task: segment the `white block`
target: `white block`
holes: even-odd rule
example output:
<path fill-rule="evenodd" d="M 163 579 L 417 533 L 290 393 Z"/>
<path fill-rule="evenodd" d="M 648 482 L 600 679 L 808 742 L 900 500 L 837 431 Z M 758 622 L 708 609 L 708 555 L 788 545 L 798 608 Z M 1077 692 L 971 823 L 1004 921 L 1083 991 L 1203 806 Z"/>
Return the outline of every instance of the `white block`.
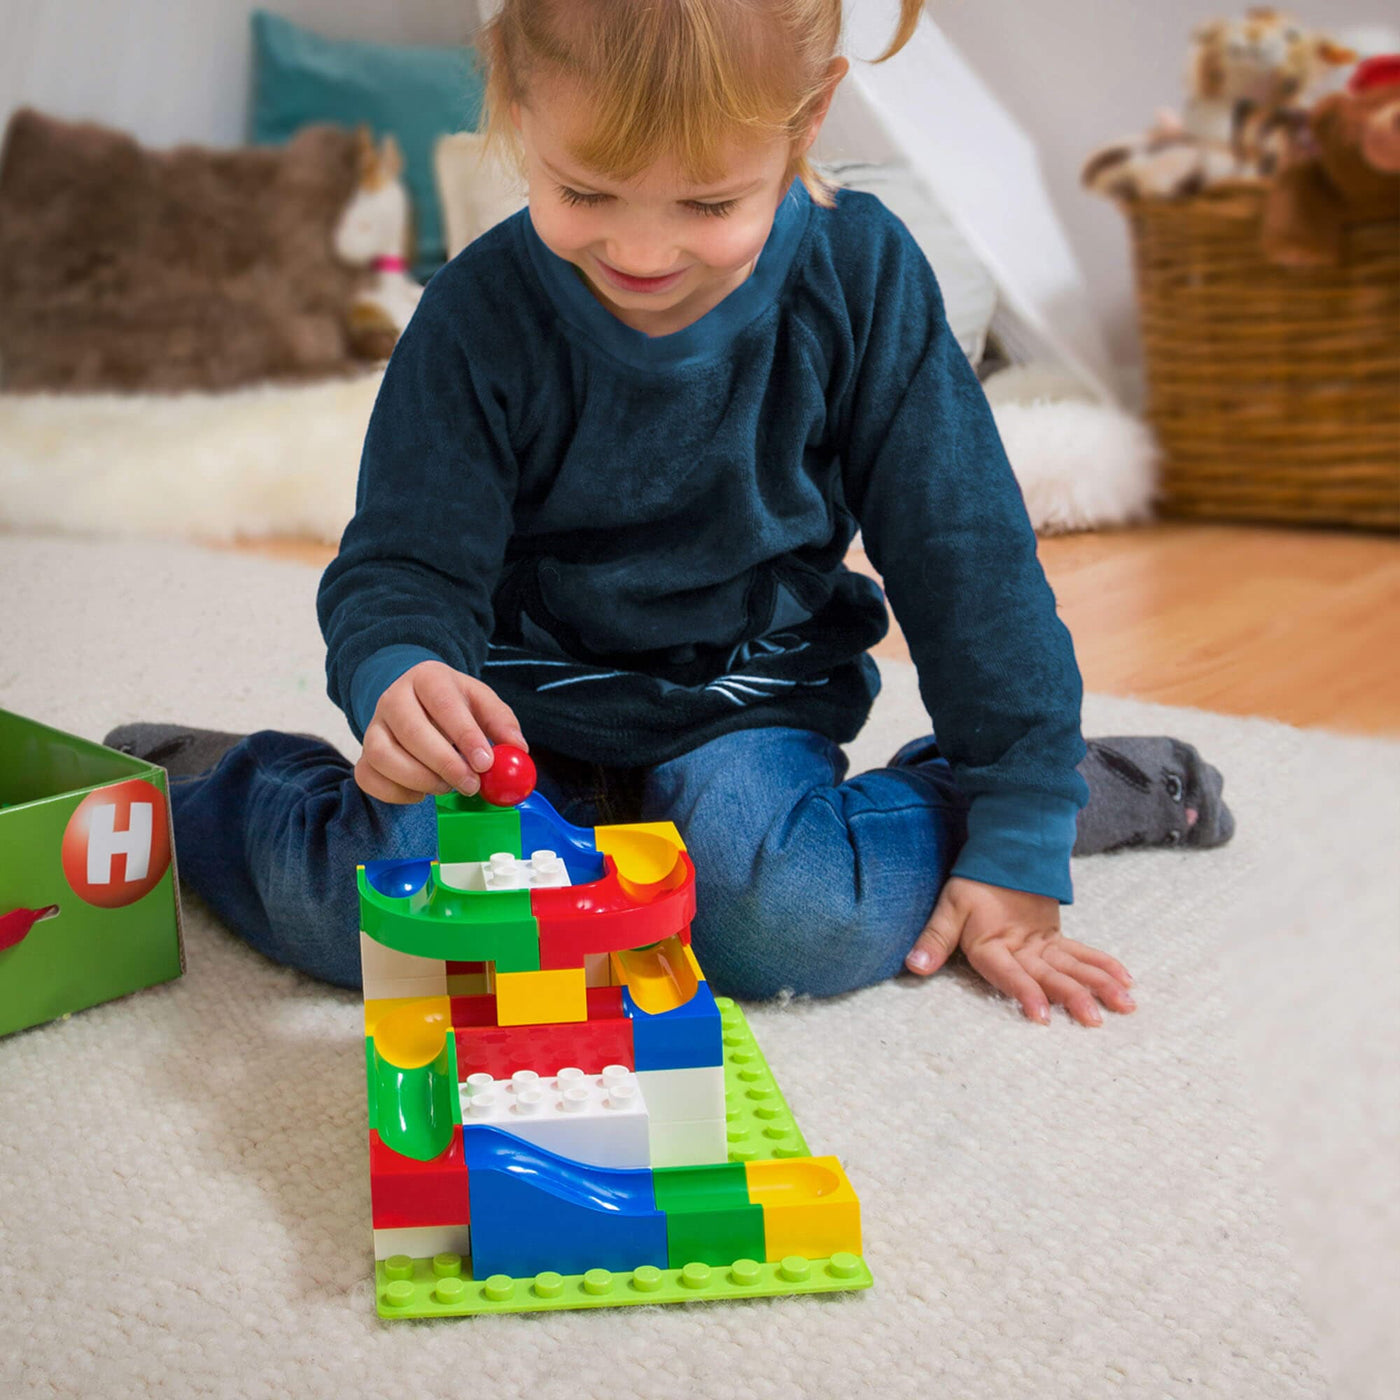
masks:
<path fill-rule="evenodd" d="M 375 1258 L 377 1262 L 401 1253 L 415 1259 L 430 1258 L 442 1253 L 454 1253 L 468 1259 L 470 1250 L 470 1229 L 467 1225 L 373 1229 Z"/>
<path fill-rule="evenodd" d="M 651 1124 L 650 1147 L 653 1167 L 680 1166 L 728 1162 L 726 1119 Z"/>
<path fill-rule="evenodd" d="M 362 974 L 365 1000 L 391 997 L 447 995 L 446 961 L 403 953 L 380 944 L 361 931 L 360 940 Z"/>
<path fill-rule="evenodd" d="M 580 1163 L 615 1168 L 644 1168 L 651 1165 L 649 1118 L 637 1077 L 622 1066 L 608 1066 L 601 1075 L 586 1075 L 577 1068 L 563 1068 L 556 1077 L 544 1078 L 532 1071 L 519 1071 L 508 1080 L 496 1080 L 484 1073 L 471 1074 L 460 1088 L 464 1129 L 482 1123 L 507 1131 L 546 1150 Z"/>
<path fill-rule="evenodd" d="M 725 1074 L 723 1065 L 702 1067 L 637 1071 L 638 1076 L 652 1124 L 721 1119 L 726 1115 Z"/>
<path fill-rule="evenodd" d="M 467 891 L 506 890 L 568 886 L 571 882 L 563 859 L 553 851 L 537 850 L 527 859 L 521 859 L 505 852 L 493 854 L 486 862 L 457 862 L 438 865 L 439 882 L 450 888 Z"/>

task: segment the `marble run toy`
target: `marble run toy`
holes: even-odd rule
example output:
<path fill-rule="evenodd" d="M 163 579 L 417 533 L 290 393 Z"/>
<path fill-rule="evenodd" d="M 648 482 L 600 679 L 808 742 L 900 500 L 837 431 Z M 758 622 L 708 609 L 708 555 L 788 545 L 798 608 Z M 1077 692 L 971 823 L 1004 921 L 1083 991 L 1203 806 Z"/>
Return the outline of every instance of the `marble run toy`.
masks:
<path fill-rule="evenodd" d="M 671 822 L 574 827 L 534 789 L 534 766 L 522 750 L 502 745 L 477 797 L 438 797 L 438 859 L 376 861 L 358 867 L 377 1308 L 387 1318 L 527 1311 L 860 1289 L 873 1282 L 862 1257 L 859 1202 L 836 1157 L 811 1155 L 737 1005 L 712 995 L 689 945 L 695 906 L 694 868 Z"/>

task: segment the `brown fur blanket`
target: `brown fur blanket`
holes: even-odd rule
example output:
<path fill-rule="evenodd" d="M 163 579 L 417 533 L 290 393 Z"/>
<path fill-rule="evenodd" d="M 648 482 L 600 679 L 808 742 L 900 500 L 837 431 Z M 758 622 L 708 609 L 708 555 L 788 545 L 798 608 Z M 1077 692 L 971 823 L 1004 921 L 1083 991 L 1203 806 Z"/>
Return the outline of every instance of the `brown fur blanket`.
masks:
<path fill-rule="evenodd" d="M 356 185 L 355 133 L 329 125 L 307 127 L 283 148 L 145 150 L 126 134 L 87 123 L 67 123 L 21 108 L 10 119 L 0 159 L 0 387 L 13 390 L 150 390 L 220 389 L 264 379 L 296 380 L 365 368 L 348 341 L 346 311 L 363 275 L 336 262 L 332 232 Z"/>

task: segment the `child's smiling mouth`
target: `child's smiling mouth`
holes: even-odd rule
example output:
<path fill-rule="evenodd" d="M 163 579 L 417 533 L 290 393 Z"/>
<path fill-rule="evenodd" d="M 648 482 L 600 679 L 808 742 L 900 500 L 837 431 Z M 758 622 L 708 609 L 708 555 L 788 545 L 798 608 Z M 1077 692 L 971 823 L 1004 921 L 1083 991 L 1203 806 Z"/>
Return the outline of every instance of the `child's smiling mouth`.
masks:
<path fill-rule="evenodd" d="M 641 278 L 633 277 L 619 271 L 595 256 L 595 260 L 613 284 L 624 290 L 647 292 L 657 292 L 667 290 L 683 276 L 685 269 L 657 278 Z"/>

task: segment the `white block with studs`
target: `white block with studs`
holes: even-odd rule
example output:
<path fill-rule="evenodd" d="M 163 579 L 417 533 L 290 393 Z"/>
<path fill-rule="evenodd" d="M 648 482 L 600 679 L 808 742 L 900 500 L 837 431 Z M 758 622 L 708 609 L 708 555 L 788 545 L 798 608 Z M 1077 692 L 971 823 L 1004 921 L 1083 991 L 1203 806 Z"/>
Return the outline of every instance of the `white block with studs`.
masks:
<path fill-rule="evenodd" d="M 520 859 L 507 852 L 494 853 L 487 861 L 452 862 L 438 865 L 438 878 L 443 885 L 453 889 L 468 891 L 494 891 L 569 886 L 571 882 L 564 860 L 554 850 L 535 850 L 528 859 Z"/>
<path fill-rule="evenodd" d="M 470 1074 L 461 1087 L 463 1129 L 469 1132 L 472 1125 L 482 1124 L 505 1130 L 541 1148 L 580 1163 L 613 1168 L 644 1168 L 651 1165 L 649 1117 L 637 1076 L 624 1066 L 611 1065 L 595 1076 L 572 1067 L 561 1069 L 556 1077 L 545 1078 L 533 1071 L 520 1071 L 501 1081 L 485 1073 Z"/>

